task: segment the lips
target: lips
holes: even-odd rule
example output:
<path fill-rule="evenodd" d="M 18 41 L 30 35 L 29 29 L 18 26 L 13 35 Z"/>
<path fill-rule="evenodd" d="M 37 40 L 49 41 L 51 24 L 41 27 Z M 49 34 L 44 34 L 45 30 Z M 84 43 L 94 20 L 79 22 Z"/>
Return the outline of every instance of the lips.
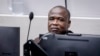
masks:
<path fill-rule="evenodd" d="M 51 28 L 52 31 L 57 31 L 59 29 L 57 28 Z"/>
<path fill-rule="evenodd" d="M 54 26 L 52 26 L 51 29 L 51 31 L 58 31 L 60 29 L 58 27 Z"/>

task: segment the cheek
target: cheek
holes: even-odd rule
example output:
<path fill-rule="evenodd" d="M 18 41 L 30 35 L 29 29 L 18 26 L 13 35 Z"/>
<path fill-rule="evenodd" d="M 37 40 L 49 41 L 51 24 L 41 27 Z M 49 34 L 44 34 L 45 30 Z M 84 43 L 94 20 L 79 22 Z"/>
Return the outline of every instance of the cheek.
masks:
<path fill-rule="evenodd" d="M 60 29 L 65 30 L 67 28 L 67 24 L 65 23 L 60 23 Z"/>
<path fill-rule="evenodd" d="M 49 21 L 48 23 L 48 27 L 50 27 L 51 23 Z"/>
<path fill-rule="evenodd" d="M 70 24 L 67 23 L 66 26 L 67 31 L 68 29 Z"/>
<path fill-rule="evenodd" d="M 49 21 L 48 24 L 48 30 L 50 30 L 51 23 Z"/>

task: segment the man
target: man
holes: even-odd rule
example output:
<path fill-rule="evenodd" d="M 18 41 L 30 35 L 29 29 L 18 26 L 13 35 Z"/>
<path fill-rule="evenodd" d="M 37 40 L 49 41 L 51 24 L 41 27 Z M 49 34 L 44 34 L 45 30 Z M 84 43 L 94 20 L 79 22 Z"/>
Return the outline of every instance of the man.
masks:
<path fill-rule="evenodd" d="M 52 8 L 48 14 L 48 32 L 56 34 L 64 34 L 73 33 L 67 29 L 70 27 L 71 22 L 70 17 L 70 13 L 65 7 L 61 6 L 56 6 Z M 37 43 L 39 43 L 40 39 L 38 38 L 36 38 L 35 41 Z"/>
<path fill-rule="evenodd" d="M 57 7 L 52 8 L 49 13 L 48 16 L 48 31 L 52 33 L 59 34 L 65 34 L 69 33 L 68 27 L 69 28 L 71 23 L 70 18 L 70 13 L 69 12 L 65 7 L 61 6 L 55 6 Z"/>

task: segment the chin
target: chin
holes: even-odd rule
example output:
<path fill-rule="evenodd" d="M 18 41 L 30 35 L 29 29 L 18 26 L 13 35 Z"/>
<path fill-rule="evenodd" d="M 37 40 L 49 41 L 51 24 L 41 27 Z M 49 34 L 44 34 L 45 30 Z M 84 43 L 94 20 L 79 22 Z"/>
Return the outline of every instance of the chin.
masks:
<path fill-rule="evenodd" d="M 55 31 L 51 31 L 51 33 L 57 34 L 61 34 L 59 32 Z"/>

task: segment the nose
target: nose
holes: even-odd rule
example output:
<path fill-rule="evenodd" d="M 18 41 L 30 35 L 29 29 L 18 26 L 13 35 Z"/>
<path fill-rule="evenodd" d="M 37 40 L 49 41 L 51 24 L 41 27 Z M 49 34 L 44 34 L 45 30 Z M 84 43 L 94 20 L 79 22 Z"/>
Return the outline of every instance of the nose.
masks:
<path fill-rule="evenodd" d="M 58 24 L 58 20 L 56 18 L 55 21 L 54 19 L 52 23 L 56 25 Z"/>

